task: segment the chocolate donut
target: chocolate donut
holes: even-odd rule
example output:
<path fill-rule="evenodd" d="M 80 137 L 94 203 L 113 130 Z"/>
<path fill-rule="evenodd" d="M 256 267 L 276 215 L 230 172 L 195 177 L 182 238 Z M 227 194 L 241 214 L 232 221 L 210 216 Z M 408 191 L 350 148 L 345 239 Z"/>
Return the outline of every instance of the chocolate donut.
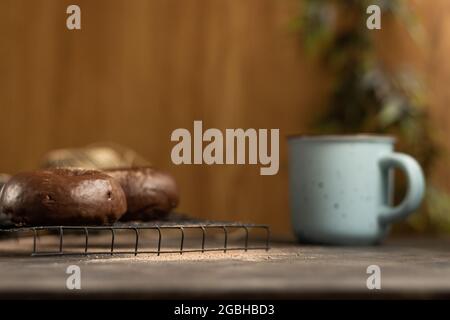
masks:
<path fill-rule="evenodd" d="M 164 218 L 170 211 L 178 205 L 179 201 L 179 196 L 176 183 L 171 176 L 152 167 L 137 167 L 133 168 L 122 168 L 105 170 L 105 172 L 118 181 L 122 187 L 125 193 L 127 201 L 127 212 L 119 219 L 122 221 L 134 221 L 132 220 L 146 221 Z"/>
<path fill-rule="evenodd" d="M 19 226 L 54 225 L 101 225 L 114 223 L 126 210 L 126 199 L 123 191 L 118 182 L 106 174 L 96 170 L 68 169 L 53 169 L 16 174 L 4 186 L 0 201 L 0 211 L 10 218 L 12 222 Z"/>

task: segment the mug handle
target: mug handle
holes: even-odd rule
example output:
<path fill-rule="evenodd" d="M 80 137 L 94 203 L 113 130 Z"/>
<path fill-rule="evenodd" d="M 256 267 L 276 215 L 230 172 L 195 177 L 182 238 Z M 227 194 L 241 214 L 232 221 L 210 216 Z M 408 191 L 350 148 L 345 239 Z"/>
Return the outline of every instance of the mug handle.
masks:
<path fill-rule="evenodd" d="M 399 168 L 405 173 L 408 185 L 406 195 L 400 204 L 394 207 L 384 204 L 381 210 L 380 221 L 382 223 L 387 224 L 406 217 L 419 207 L 423 198 L 425 189 L 425 181 L 422 169 L 415 159 L 408 155 L 400 153 L 393 153 L 383 156 L 380 160 L 380 165 L 382 170 L 387 170 L 393 167 Z"/>

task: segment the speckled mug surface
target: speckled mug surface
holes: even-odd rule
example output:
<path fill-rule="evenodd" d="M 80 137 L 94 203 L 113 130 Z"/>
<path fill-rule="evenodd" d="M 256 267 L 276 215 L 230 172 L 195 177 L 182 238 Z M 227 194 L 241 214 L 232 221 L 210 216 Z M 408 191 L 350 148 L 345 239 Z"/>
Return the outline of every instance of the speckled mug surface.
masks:
<path fill-rule="evenodd" d="M 387 233 L 392 222 L 404 218 L 418 208 L 422 200 L 425 187 L 424 177 L 418 162 L 408 155 L 394 152 L 394 138 L 386 136 L 358 135 L 346 136 L 301 136 L 289 137 L 289 173 L 291 212 L 293 229 L 299 241 L 309 243 L 348 245 L 365 245 L 379 243 Z M 391 196 L 393 192 L 393 180 L 392 171 L 394 167 L 404 171 L 408 184 L 406 195 L 402 202 L 394 208 L 391 204 Z"/>

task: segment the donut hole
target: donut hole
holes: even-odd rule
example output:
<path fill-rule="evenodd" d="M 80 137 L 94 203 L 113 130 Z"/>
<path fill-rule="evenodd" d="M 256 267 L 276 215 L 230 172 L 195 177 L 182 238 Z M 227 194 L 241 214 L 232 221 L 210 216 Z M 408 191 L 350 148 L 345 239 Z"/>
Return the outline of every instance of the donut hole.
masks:
<path fill-rule="evenodd" d="M 112 200 L 112 191 L 110 190 L 108 191 L 107 192 L 107 198 L 108 200 Z"/>

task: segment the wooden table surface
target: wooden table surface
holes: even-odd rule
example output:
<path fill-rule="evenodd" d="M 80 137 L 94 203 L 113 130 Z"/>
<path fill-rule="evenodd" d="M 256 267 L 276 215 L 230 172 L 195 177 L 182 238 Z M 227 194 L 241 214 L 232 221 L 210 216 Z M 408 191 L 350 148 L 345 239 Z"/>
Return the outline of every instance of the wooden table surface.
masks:
<path fill-rule="evenodd" d="M 410 238 L 388 240 L 383 245 L 374 247 L 338 247 L 304 246 L 288 242 L 274 242 L 271 251 L 215 253 L 203 253 L 169 254 L 158 257 L 154 255 L 112 257 L 100 256 L 94 258 L 74 257 L 34 257 L 0 254 L 0 298 L 225 298 L 441 298 L 450 297 L 450 239 Z M 66 268 L 70 265 L 78 265 L 81 269 L 81 290 L 67 290 L 66 285 Z M 378 265 L 381 269 L 381 290 L 369 290 L 366 285 L 368 265 Z"/>

